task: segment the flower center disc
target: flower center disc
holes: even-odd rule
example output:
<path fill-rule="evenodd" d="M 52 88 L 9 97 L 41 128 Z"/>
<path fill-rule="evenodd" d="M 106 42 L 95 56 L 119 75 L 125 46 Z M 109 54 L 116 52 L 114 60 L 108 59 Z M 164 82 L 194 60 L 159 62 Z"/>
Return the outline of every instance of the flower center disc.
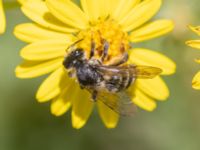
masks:
<path fill-rule="evenodd" d="M 103 52 L 105 45 L 106 41 L 107 42 L 109 46 L 108 51 L 108 53 L 103 62 L 105 64 L 109 63 L 114 57 L 119 57 L 123 55 L 125 51 L 127 51 L 130 47 L 128 39 L 128 34 L 122 30 L 121 26 L 116 23 L 112 20 L 103 21 L 99 20 L 94 24 L 92 24 L 90 28 L 86 30 L 82 30 L 82 31 L 77 34 L 79 35 L 77 35 L 79 39 L 83 39 L 78 45 L 79 47 L 83 49 L 86 53 L 87 58 L 89 58 L 91 50 L 91 46 L 93 42 L 95 45 L 94 58 L 99 59 L 100 59 L 103 53 Z"/>

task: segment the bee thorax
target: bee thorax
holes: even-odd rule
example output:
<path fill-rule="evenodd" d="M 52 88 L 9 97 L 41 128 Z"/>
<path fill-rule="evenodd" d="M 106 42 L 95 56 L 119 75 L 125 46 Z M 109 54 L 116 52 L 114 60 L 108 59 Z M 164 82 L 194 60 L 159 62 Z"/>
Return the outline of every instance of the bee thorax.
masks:
<path fill-rule="evenodd" d="M 97 83 L 100 83 L 102 79 L 102 76 L 96 71 L 97 70 L 90 65 L 88 64 L 82 64 L 82 65 L 78 67 L 76 73 L 77 71 L 77 76 L 79 83 L 83 86 L 95 86 L 99 84 Z"/>

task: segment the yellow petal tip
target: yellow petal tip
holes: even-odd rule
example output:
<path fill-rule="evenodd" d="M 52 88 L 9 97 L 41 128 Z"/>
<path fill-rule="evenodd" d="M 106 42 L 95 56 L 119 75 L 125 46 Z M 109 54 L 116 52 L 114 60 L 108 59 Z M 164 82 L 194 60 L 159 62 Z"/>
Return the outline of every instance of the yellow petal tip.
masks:
<path fill-rule="evenodd" d="M 153 112 L 157 107 L 157 104 L 155 103 L 152 104 L 147 106 L 142 106 L 140 105 L 141 108 L 149 112 Z"/>
<path fill-rule="evenodd" d="M 185 44 L 191 47 L 199 50 L 200 48 L 200 40 L 189 40 L 191 41 L 186 41 Z"/>
<path fill-rule="evenodd" d="M 37 102 L 41 103 L 48 102 L 50 100 L 47 95 L 43 95 L 45 94 L 43 93 L 38 90 L 35 97 L 37 101 Z"/>
<path fill-rule="evenodd" d="M 104 125 L 107 127 L 105 128 L 112 129 L 113 129 L 117 127 L 117 124 L 116 123 L 112 124 L 111 123 L 109 124 Z"/>
<path fill-rule="evenodd" d="M 15 70 L 15 75 L 17 78 L 21 78 L 22 79 L 27 78 L 27 76 L 26 78 L 21 70 L 21 66 L 20 65 L 16 67 Z"/>
<path fill-rule="evenodd" d="M 49 100 L 45 100 L 41 97 L 37 95 L 39 94 L 36 94 L 35 99 L 36 97 L 37 102 L 42 103 L 43 103 Z"/>
<path fill-rule="evenodd" d="M 69 101 L 65 99 L 66 95 L 61 94 L 60 96 L 52 101 L 50 109 L 52 114 L 56 116 L 60 116 L 67 112 L 69 109 L 71 105 L 70 101 Z"/>
<path fill-rule="evenodd" d="M 197 90 L 200 90 L 200 70 L 194 77 L 192 81 L 192 87 Z"/>
<path fill-rule="evenodd" d="M 200 90 L 200 82 L 196 81 L 193 81 L 192 84 L 193 89 L 198 90 Z"/>
<path fill-rule="evenodd" d="M 51 114 L 53 114 L 53 115 L 58 117 L 64 114 L 62 110 L 63 109 L 57 109 L 53 107 L 52 106 L 50 112 L 51 110 Z"/>
<path fill-rule="evenodd" d="M 77 116 L 72 110 L 72 124 L 73 128 L 78 129 L 82 128 L 85 124 L 86 122 L 86 121 Z"/>

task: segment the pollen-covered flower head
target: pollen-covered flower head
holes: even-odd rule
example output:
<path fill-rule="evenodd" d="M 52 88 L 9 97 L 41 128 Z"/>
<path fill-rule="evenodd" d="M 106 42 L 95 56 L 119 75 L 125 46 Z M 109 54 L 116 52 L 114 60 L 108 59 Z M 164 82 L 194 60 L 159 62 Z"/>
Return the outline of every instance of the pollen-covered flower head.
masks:
<path fill-rule="evenodd" d="M 194 77 L 192 81 L 192 87 L 197 90 L 200 90 L 200 72 L 198 72 Z M 200 40 L 189 40 L 191 41 L 187 41 L 186 44 L 191 47 L 196 49 L 200 49 Z M 198 35 L 200 35 L 200 26 L 192 27 L 194 26 L 189 26 L 189 27 L 192 31 Z M 196 59 L 194 60 L 198 63 L 200 63 L 200 59 Z"/>
<path fill-rule="evenodd" d="M 51 113 L 57 116 L 62 115 L 71 109 L 72 124 L 74 128 L 81 128 L 87 121 L 95 105 L 91 100 L 91 95 L 87 92 L 79 88 L 79 84 L 68 77 L 66 70 L 62 64 L 69 46 L 76 41 L 80 41 L 76 46 L 84 50 L 88 58 L 91 48 L 91 42 L 95 42 L 95 50 L 94 55 L 96 59 L 100 58 L 102 54 L 102 49 L 106 40 L 109 44 L 108 55 L 103 63 L 108 64 L 116 58 L 120 57 L 126 51 L 129 55 L 128 63 L 136 65 L 143 65 L 162 68 L 162 75 L 169 75 L 174 73 L 176 67 L 173 61 L 161 54 L 157 52 L 142 48 L 138 48 L 134 47 L 134 43 L 140 42 L 154 38 L 170 32 L 173 28 L 173 24 L 171 20 L 160 19 L 150 22 L 149 21 L 158 11 L 161 5 L 162 0 L 80 0 L 80 7 L 70 0 L 50 0 L 42 1 L 38 0 L 37 2 L 28 2 L 22 6 L 22 12 L 34 22 L 21 24 L 16 27 L 14 33 L 19 39 L 29 44 L 22 49 L 20 55 L 25 61 L 16 68 L 16 76 L 20 78 L 32 78 L 51 73 L 43 83 L 42 83 L 37 92 L 36 97 L 39 102 L 46 102 L 51 100 Z M 132 89 L 132 101 L 138 106 L 148 111 L 153 111 L 156 107 L 155 99 L 162 101 L 167 99 L 169 95 L 169 91 L 165 83 L 159 75 L 153 79 L 138 79 Z M 103 122 L 108 128 L 115 128 L 119 119 L 119 115 L 102 103 L 97 102 L 98 111 Z"/>

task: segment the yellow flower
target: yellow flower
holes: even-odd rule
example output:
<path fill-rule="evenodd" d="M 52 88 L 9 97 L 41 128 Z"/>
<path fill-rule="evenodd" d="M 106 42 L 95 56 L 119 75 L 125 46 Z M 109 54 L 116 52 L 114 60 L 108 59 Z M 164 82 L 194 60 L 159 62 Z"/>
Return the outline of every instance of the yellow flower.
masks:
<path fill-rule="evenodd" d="M 192 87 L 197 90 L 200 90 L 200 72 L 198 72 L 194 77 L 192 81 Z M 193 48 L 200 49 L 200 40 L 189 40 L 191 41 L 188 41 L 185 43 L 189 46 Z M 189 26 L 190 29 L 198 35 L 200 35 L 200 26 L 195 27 L 191 26 Z M 200 63 L 200 59 L 198 59 L 194 60 L 198 63 Z"/>
<path fill-rule="evenodd" d="M 0 0 L 0 34 L 3 34 L 5 32 L 6 26 L 6 20 L 4 11 L 3 7 L 3 3 L 2 0 Z M 16 0 L 21 4 L 23 4 L 28 1 L 28 0 Z M 29 0 L 30 1 L 32 0 Z"/>
<path fill-rule="evenodd" d="M 172 75 L 175 71 L 176 65 L 167 57 L 157 52 L 142 48 L 130 48 L 130 43 L 135 43 L 140 42 L 154 38 L 170 32 L 174 27 L 173 22 L 169 20 L 161 19 L 152 22 L 148 22 L 157 12 L 161 5 L 161 0 L 80 0 L 81 8 L 73 2 L 69 0 L 46 0 L 45 2 L 41 1 L 35 2 L 28 2 L 21 8 L 24 14 L 31 19 L 34 23 L 26 23 L 18 25 L 13 32 L 19 39 L 29 44 L 21 50 L 20 55 L 25 61 L 16 68 L 16 76 L 20 78 L 32 78 L 51 73 L 46 80 L 42 83 L 37 92 L 36 97 L 39 102 L 46 102 L 51 100 L 51 113 L 57 116 L 62 115 L 72 107 L 72 126 L 78 129 L 84 126 L 93 110 L 94 104 L 90 99 L 90 95 L 85 91 L 80 89 L 78 84 L 69 78 L 62 64 L 66 50 L 70 45 L 79 39 L 84 39 L 78 45 L 85 50 L 86 54 L 90 52 L 91 39 L 93 39 L 99 49 L 96 49 L 95 57 L 99 57 L 102 44 L 101 39 L 107 40 L 110 44 L 109 49 L 109 59 L 115 58 L 125 51 L 129 52 L 129 58 L 128 62 L 133 64 L 153 66 L 163 69 L 162 75 Z M 154 99 L 162 101 L 166 100 L 169 95 L 169 90 L 162 78 L 158 76 L 153 79 L 138 79 L 134 87 L 132 100 L 138 106 L 148 111 L 153 111 L 156 107 L 156 103 Z M 120 116 L 101 103 L 97 103 L 98 110 L 101 118 L 106 127 L 110 128 L 114 128 L 117 124 Z M 124 50 L 119 50 L 122 45 Z M 104 62 L 109 64 L 109 61 Z"/>
<path fill-rule="evenodd" d="M 4 11 L 3 7 L 2 0 L 0 0 L 0 34 L 4 33 L 5 32 L 6 22 Z"/>

